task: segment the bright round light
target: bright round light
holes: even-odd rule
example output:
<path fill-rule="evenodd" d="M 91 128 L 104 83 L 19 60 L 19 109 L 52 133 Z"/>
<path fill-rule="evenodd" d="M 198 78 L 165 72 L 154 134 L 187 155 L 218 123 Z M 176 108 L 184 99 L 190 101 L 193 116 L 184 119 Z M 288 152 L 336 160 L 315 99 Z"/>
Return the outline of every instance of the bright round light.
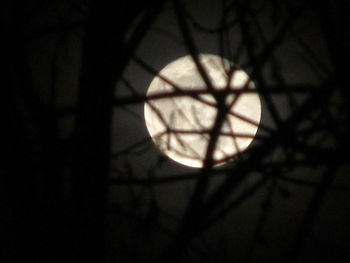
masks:
<path fill-rule="evenodd" d="M 144 110 L 146 126 L 152 138 L 159 150 L 173 160 L 187 166 L 201 168 L 207 151 L 208 142 L 210 138 L 210 131 L 213 126 L 218 110 L 214 96 L 210 94 L 191 56 L 184 56 L 172 62 L 161 70 L 151 83 L 147 92 L 149 99 L 145 104 Z M 200 62 L 208 76 L 215 90 L 229 91 L 225 101 L 227 106 L 231 105 L 235 97 L 239 96 L 230 109 L 222 126 L 213 156 L 215 164 L 225 163 L 236 154 L 245 150 L 253 140 L 258 128 L 261 116 L 261 103 L 253 82 L 249 80 L 249 76 L 241 69 L 234 69 L 231 78 L 228 77 L 233 64 L 227 60 L 216 55 L 200 54 Z M 184 94 L 192 92 L 193 96 Z M 238 94 L 235 90 L 243 92 Z M 176 84 L 176 89 L 171 84 Z M 170 84 L 164 80 L 170 80 Z M 228 83 L 230 78 L 230 85 Z"/>

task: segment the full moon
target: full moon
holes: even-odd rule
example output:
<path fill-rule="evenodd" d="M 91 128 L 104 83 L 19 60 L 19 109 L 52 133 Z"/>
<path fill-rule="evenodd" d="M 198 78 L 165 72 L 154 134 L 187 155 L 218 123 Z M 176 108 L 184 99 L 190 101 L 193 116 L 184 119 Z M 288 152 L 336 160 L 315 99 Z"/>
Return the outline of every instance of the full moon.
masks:
<path fill-rule="evenodd" d="M 253 82 L 245 71 L 239 68 L 225 58 L 209 54 L 200 54 L 198 60 L 200 67 L 195 62 L 190 55 L 182 57 L 165 66 L 152 81 L 147 92 L 144 108 L 145 122 L 149 133 L 158 149 L 171 159 L 186 166 L 198 168 L 203 167 L 208 149 L 208 144 L 213 135 L 212 129 L 217 121 L 218 114 L 226 114 L 220 124 L 221 128 L 216 141 L 212 156 L 215 165 L 224 164 L 238 154 L 246 150 L 256 135 L 261 117 L 261 106 L 260 99 Z M 219 102 L 221 97 L 221 105 Z"/>

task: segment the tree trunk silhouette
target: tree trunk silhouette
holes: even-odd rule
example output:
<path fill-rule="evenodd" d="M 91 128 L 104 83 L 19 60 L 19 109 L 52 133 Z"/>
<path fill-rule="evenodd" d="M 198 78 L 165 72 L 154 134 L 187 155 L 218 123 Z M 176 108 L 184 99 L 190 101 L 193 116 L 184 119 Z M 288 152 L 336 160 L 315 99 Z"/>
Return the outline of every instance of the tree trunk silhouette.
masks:
<path fill-rule="evenodd" d="M 121 75 L 133 51 L 137 46 L 160 8 L 156 1 L 151 4 L 143 19 L 142 27 L 136 29 L 128 44 L 124 41 L 133 21 L 145 7 L 145 3 L 133 6 L 127 5 L 122 7 L 123 1 L 111 5 L 109 1 L 95 1 L 91 9 L 91 13 L 87 26 L 86 36 L 84 40 L 80 87 L 79 91 L 78 106 L 75 134 L 75 140 L 73 162 L 73 216 L 74 220 L 73 229 L 75 233 L 73 248 L 75 262 L 100 262 L 104 260 L 105 250 L 105 217 L 107 186 L 110 158 L 110 136 L 113 100 L 116 81 Z"/>

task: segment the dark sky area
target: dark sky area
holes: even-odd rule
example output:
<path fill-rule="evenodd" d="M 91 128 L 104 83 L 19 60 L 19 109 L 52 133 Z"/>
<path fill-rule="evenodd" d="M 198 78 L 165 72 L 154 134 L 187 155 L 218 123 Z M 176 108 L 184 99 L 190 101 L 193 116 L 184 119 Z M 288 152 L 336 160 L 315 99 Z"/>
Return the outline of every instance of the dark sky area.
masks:
<path fill-rule="evenodd" d="M 350 260 L 350 231 L 349 102 L 348 68 L 342 66 L 349 62 L 349 5 L 346 1 L 260 0 L 117 1 L 59 0 L 8 0 L 3 3 L 1 13 L 1 64 L 3 80 L 1 99 L 3 125 L 0 145 L 4 156 L 0 171 L 0 211 L 1 237 L 5 245 L 0 253 L 1 262 L 18 262 L 23 255 L 31 262 L 209 262 L 305 262 Z M 248 149 L 234 157 L 226 165 L 215 167 L 208 159 L 203 169 L 189 168 L 175 162 L 161 154 L 148 134 L 144 119 L 145 94 L 152 80 L 163 67 L 180 57 L 201 53 L 214 54 L 227 58 L 246 71 L 254 82 L 262 104 L 262 117 L 256 138 Z"/>

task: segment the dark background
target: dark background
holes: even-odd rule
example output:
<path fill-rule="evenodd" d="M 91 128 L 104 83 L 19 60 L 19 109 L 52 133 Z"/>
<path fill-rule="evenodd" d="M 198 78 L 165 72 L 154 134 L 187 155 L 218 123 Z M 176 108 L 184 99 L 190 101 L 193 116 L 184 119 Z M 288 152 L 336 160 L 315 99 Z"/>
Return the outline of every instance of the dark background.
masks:
<path fill-rule="evenodd" d="M 2 78 L 1 111 L 2 123 L 1 148 L 3 155 L 1 167 L 0 196 L 1 238 L 4 244 L 0 254 L 2 262 L 18 262 L 20 258 L 35 262 L 299 262 L 324 260 L 329 262 L 350 259 L 349 164 L 349 89 L 347 81 L 349 54 L 348 2 L 344 1 L 272 1 L 264 0 L 236 1 L 114 1 L 32 1 L 14 0 L 2 2 L 1 19 L 1 66 Z M 235 62 L 248 72 L 255 83 L 262 102 L 262 119 L 258 134 L 265 139 L 255 139 L 250 148 L 223 167 L 198 169 L 187 168 L 162 156 L 149 137 L 144 123 L 143 110 L 147 88 L 156 73 L 173 60 L 185 55 L 198 53 L 218 54 Z"/>

